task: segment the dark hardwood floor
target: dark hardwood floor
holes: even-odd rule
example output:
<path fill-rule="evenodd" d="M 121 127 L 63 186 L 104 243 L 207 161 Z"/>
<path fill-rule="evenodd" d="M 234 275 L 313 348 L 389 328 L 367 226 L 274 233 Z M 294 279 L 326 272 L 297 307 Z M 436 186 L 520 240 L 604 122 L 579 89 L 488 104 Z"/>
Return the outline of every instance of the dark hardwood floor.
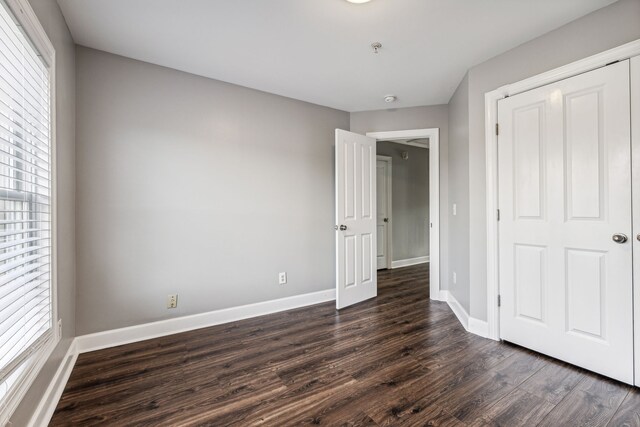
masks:
<path fill-rule="evenodd" d="M 428 267 L 424 265 L 379 273 L 379 297 L 336 313 L 333 302 L 80 355 L 50 425 L 184 426 L 188 425 L 233 426 L 265 425 L 282 426 L 312 424 L 332 426 L 378 425 L 425 426 L 640 426 L 640 393 L 633 388 L 509 344 L 494 342 L 465 332 L 446 303 L 428 301 Z"/>

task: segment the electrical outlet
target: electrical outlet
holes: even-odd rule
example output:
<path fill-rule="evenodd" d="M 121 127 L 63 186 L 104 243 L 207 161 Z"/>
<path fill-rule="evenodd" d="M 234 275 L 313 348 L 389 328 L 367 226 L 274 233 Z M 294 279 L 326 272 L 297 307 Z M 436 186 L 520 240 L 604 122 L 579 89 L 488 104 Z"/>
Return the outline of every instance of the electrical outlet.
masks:
<path fill-rule="evenodd" d="M 456 216 L 457 214 L 457 204 L 454 203 L 452 208 L 452 212 L 453 216 Z"/>
<path fill-rule="evenodd" d="M 168 309 L 172 309 L 177 307 L 177 299 L 178 295 L 176 294 L 172 295 L 169 295 L 167 299 L 167 307 Z"/>
<path fill-rule="evenodd" d="M 62 319 L 59 319 L 57 323 L 58 327 L 58 336 L 61 337 L 62 335 Z"/>
<path fill-rule="evenodd" d="M 457 278 L 456 272 L 453 272 L 453 277 L 452 279 L 454 284 L 456 284 Z"/>
<path fill-rule="evenodd" d="M 287 274 L 286 272 L 283 272 L 279 273 L 279 284 L 282 285 L 286 284 L 287 282 Z"/>

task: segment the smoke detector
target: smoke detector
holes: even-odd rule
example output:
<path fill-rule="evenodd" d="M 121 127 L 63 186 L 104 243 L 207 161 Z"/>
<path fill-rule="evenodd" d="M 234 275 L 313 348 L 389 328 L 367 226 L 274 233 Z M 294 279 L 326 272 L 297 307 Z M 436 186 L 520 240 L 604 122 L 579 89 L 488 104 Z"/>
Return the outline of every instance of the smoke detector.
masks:
<path fill-rule="evenodd" d="M 384 97 L 384 101 L 387 103 L 391 103 L 396 101 L 397 99 L 398 98 L 394 95 L 388 95 Z"/>

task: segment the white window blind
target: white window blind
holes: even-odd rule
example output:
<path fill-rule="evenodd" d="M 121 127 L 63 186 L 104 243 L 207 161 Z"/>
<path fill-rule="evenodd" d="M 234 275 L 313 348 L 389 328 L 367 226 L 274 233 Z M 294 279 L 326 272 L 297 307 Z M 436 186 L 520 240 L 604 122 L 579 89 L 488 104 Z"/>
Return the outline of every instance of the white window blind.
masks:
<path fill-rule="evenodd" d="M 0 409 L 14 385 L 29 368 L 29 363 L 37 352 L 53 339 L 52 321 L 51 254 L 51 150 L 50 119 L 50 75 L 48 69 L 4 3 L 0 0 Z"/>

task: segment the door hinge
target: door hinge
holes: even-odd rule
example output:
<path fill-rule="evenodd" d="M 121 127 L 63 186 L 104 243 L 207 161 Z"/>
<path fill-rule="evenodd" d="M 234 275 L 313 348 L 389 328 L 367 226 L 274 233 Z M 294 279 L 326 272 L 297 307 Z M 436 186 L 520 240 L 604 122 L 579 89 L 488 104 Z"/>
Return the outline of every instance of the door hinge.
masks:
<path fill-rule="evenodd" d="M 499 135 L 499 125 L 500 124 L 496 123 L 495 128 L 496 135 Z"/>
<path fill-rule="evenodd" d="M 501 210 L 497 209 L 497 221 L 500 221 L 500 211 Z"/>
<path fill-rule="evenodd" d="M 501 297 L 499 294 L 497 298 L 498 307 L 501 307 Z"/>

